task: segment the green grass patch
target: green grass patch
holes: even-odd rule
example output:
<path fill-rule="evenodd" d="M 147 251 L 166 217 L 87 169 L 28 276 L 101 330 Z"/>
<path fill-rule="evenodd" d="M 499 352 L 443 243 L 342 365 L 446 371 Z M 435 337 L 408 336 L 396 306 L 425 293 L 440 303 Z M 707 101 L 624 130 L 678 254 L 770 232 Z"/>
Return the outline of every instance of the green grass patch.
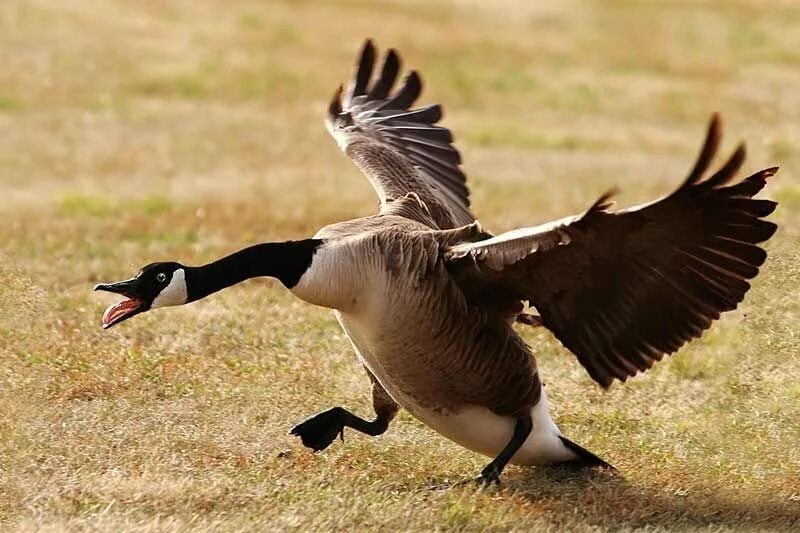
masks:
<path fill-rule="evenodd" d="M 121 234 L 121 238 L 128 242 L 147 247 L 156 245 L 169 248 L 185 248 L 197 244 L 200 240 L 200 235 L 197 229 L 161 230 L 142 231 L 136 228 L 125 229 Z"/>
<path fill-rule="evenodd" d="M 494 147 L 501 146 L 535 150 L 563 150 L 567 151 L 607 149 L 613 147 L 612 143 L 600 140 L 587 138 L 576 135 L 555 135 L 545 131 L 528 129 L 518 123 L 511 122 L 505 123 L 492 123 L 487 121 L 472 128 L 463 136 L 467 142 L 484 147 Z"/>
<path fill-rule="evenodd" d="M 24 108 L 23 102 L 18 98 L 6 95 L 0 95 L 0 112 L 18 111 Z"/>
<path fill-rule="evenodd" d="M 770 159 L 782 164 L 785 164 L 789 160 L 800 155 L 800 149 L 796 141 L 780 138 L 771 140 L 767 145 L 769 152 Z"/>
<path fill-rule="evenodd" d="M 786 210 L 793 213 L 800 211 L 800 185 L 796 184 L 784 184 L 776 189 L 774 195 L 775 200 L 779 202 L 778 210 Z"/>
<path fill-rule="evenodd" d="M 201 99 L 209 96 L 212 91 L 208 81 L 205 77 L 198 74 L 185 74 L 181 75 L 158 77 L 136 82 L 130 91 L 138 96 L 189 99 Z"/>
<path fill-rule="evenodd" d="M 169 211 L 172 207 L 172 202 L 167 197 L 160 195 L 154 195 L 150 196 L 147 196 L 135 202 L 134 203 L 134 208 L 148 215 L 158 215 Z"/>
<path fill-rule="evenodd" d="M 56 205 L 59 214 L 68 217 L 80 217 L 107 218 L 113 215 L 124 215 L 141 214 L 154 216 L 168 212 L 173 207 L 172 200 L 162 195 L 150 195 L 126 201 L 115 199 L 102 195 L 79 193 L 69 193 L 62 196 L 57 200 Z"/>
<path fill-rule="evenodd" d="M 265 20 L 260 14 L 253 12 L 243 12 L 237 18 L 237 26 L 244 30 L 253 31 L 262 30 L 265 26 Z"/>
<path fill-rule="evenodd" d="M 77 193 L 70 193 L 61 197 L 57 202 L 57 207 L 60 214 L 69 217 L 84 216 L 102 218 L 109 216 L 113 213 L 115 207 L 114 202 L 107 197 L 89 194 Z"/>

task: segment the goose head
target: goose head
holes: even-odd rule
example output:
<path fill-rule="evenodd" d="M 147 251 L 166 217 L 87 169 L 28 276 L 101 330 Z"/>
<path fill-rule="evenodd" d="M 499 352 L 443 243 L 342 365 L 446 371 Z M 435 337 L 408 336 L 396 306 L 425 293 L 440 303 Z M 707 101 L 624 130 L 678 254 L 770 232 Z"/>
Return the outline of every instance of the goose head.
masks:
<path fill-rule="evenodd" d="M 113 283 L 95 285 L 94 290 L 110 292 L 121 295 L 124 299 L 108 307 L 104 313 L 101 326 L 106 329 L 145 311 L 159 307 L 181 305 L 189 301 L 186 277 L 186 267 L 178 263 L 172 262 L 151 263 L 142 268 L 137 275 L 130 279 Z"/>

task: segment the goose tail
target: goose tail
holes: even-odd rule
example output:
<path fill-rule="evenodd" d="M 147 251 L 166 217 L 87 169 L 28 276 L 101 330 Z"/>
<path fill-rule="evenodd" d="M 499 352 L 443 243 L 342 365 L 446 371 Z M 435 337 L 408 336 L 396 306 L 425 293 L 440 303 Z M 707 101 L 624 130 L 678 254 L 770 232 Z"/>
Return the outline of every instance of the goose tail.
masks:
<path fill-rule="evenodd" d="M 568 439 L 560 435 L 559 438 L 565 446 L 577 455 L 577 461 L 573 461 L 570 463 L 588 467 L 598 467 L 616 470 L 616 468 L 596 455 Z"/>

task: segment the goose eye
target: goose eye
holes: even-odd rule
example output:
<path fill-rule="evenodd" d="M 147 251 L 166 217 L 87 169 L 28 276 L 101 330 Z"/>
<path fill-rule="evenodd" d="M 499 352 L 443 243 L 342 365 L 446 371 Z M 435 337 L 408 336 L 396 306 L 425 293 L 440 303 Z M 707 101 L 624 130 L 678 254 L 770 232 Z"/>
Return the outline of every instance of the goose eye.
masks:
<path fill-rule="evenodd" d="M 158 273 L 156 277 L 157 281 L 163 283 L 166 279 L 166 274 L 162 273 Z"/>

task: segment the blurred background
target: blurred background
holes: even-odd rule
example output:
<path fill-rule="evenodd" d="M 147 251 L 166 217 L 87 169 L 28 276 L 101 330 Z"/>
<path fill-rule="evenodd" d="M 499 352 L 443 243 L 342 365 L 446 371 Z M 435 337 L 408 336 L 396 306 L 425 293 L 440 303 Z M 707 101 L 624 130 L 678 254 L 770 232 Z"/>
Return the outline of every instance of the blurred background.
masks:
<path fill-rule="evenodd" d="M 0 9 L 0 519 L 17 528 L 176 529 L 468 528 L 716 527 L 791 528 L 800 517 L 800 359 L 798 277 L 800 270 L 800 7 L 795 1 L 429 1 L 2 0 Z M 299 303 L 271 281 L 253 281 L 191 306 L 144 315 L 105 333 L 99 319 L 113 297 L 90 293 L 93 282 L 123 279 L 153 260 L 202 263 L 252 243 L 310 236 L 323 224 L 373 213 L 378 203 L 368 183 L 325 133 L 322 116 L 333 90 L 346 79 L 364 38 L 400 51 L 405 67 L 420 70 L 426 88 L 420 103 L 441 103 L 465 161 L 475 214 L 495 233 L 580 212 L 605 190 L 619 185 L 621 206 L 652 200 L 676 187 L 694 161 L 712 111 L 724 116 L 726 153 L 746 139 L 749 157 L 744 172 L 781 165 L 765 195 L 780 202 L 768 261 L 741 310 L 727 315 L 709 334 L 645 375 L 604 394 L 547 332 L 525 331 L 548 383 L 554 414 L 566 434 L 621 468 L 626 480 L 510 468 L 504 491 L 477 495 L 465 490 L 418 494 L 424 484 L 468 477 L 484 460 L 445 441 L 406 415 L 380 440 L 353 436 L 314 457 L 285 434 L 292 424 L 317 410 L 340 404 L 369 413 L 368 384 L 330 313 Z"/>

